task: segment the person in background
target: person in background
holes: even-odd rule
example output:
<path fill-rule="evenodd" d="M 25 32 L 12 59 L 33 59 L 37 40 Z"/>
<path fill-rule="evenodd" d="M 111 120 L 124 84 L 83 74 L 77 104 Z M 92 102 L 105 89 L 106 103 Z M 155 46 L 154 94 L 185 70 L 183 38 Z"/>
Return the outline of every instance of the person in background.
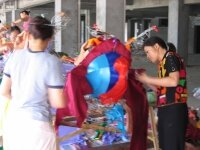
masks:
<path fill-rule="evenodd" d="M 143 47 L 148 59 L 153 63 L 158 64 L 158 77 L 153 77 L 146 74 L 146 72 L 138 73 L 136 75 L 136 79 L 152 88 L 157 91 L 157 96 L 158 118 L 158 127 L 159 145 L 162 150 L 185 150 L 185 138 L 186 130 L 188 122 L 187 96 L 186 77 L 186 72 L 185 67 L 181 58 L 173 52 L 167 51 L 167 47 L 165 43 L 161 38 L 155 36 L 149 38 L 144 42 Z"/>
<path fill-rule="evenodd" d="M 12 26 L 10 29 L 10 31 L 9 40 L 14 43 L 16 39 L 16 38 L 21 32 L 20 28 L 17 26 Z"/>
<path fill-rule="evenodd" d="M 10 25 L 3 24 L 1 20 L 0 21 L 0 34 L 1 32 L 0 37 L 2 37 L 2 32 L 3 32 L 7 31 L 10 27 Z"/>
<path fill-rule="evenodd" d="M 66 100 L 63 91 L 64 83 L 64 79 L 62 75 L 61 64 L 60 60 L 57 57 L 44 52 L 46 48 L 54 33 L 54 27 L 46 25 L 51 23 L 47 19 L 37 16 L 31 20 L 28 30 L 28 40 L 29 46 L 18 51 L 14 51 L 8 60 L 4 69 L 4 73 L 0 91 L 1 96 L 6 99 L 10 99 L 9 110 L 8 110 L 3 131 L 3 144 L 5 150 L 56 150 L 56 137 L 52 123 L 52 119 L 50 109 L 51 107 L 56 108 L 63 108 L 66 104 Z"/>
<path fill-rule="evenodd" d="M 8 35 L 7 39 L 3 40 L 4 39 L 1 39 L 0 50 L 1 55 L 3 52 L 3 54 L 13 50 L 14 48 L 14 44 L 16 40 L 17 37 L 21 32 L 20 28 L 17 26 L 12 26 L 9 31 L 10 33 Z"/>
<path fill-rule="evenodd" d="M 11 23 L 12 26 L 17 25 L 21 23 L 23 23 L 22 26 L 22 30 L 21 34 L 18 35 L 16 41 L 16 45 L 15 44 L 16 49 L 22 49 L 24 45 L 28 44 L 27 43 L 27 33 L 31 19 L 30 15 L 30 11 L 24 10 L 20 12 L 20 19 L 17 20 Z M 21 44 L 21 45 L 19 44 L 20 42 Z M 19 46 L 16 46 L 17 44 Z M 24 40 L 25 38 L 26 40 Z M 23 44 L 22 42 L 23 40 Z"/>
<path fill-rule="evenodd" d="M 28 31 L 28 27 L 31 20 L 30 13 L 30 11 L 24 10 L 20 12 L 20 19 L 17 20 L 11 23 L 12 26 L 19 25 L 17 24 L 23 23 L 22 26 L 22 27 L 24 31 Z"/>

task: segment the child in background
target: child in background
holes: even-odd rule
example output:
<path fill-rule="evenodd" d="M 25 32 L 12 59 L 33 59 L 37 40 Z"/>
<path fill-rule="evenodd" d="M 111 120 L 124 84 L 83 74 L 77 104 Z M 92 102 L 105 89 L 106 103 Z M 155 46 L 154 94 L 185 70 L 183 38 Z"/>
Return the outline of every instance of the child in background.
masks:
<path fill-rule="evenodd" d="M 20 12 L 20 19 L 17 20 L 11 23 L 12 26 L 17 25 L 21 23 L 23 23 L 22 26 L 22 30 L 21 34 L 18 35 L 16 39 L 15 46 L 16 49 L 20 49 L 25 48 L 23 47 L 27 44 L 27 40 L 24 39 L 27 39 L 27 33 L 31 19 L 30 15 L 30 11 L 24 10 Z"/>
<path fill-rule="evenodd" d="M 20 19 L 17 20 L 11 23 L 13 25 L 11 26 L 17 25 L 22 22 L 23 23 L 22 27 L 24 28 L 21 28 L 25 31 L 28 31 L 28 27 L 31 20 L 30 13 L 30 11 L 24 10 L 20 12 Z"/>

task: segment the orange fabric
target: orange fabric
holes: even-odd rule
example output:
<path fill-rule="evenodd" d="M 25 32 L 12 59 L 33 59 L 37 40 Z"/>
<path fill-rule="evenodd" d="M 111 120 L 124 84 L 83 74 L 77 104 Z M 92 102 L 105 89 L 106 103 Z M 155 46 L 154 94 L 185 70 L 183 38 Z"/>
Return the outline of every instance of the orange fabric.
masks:
<path fill-rule="evenodd" d="M 84 48 L 87 49 L 93 47 L 91 46 L 96 46 L 100 44 L 101 42 L 102 44 L 102 40 L 99 38 L 95 38 L 97 37 L 93 38 L 92 38 L 88 40 Z"/>
<path fill-rule="evenodd" d="M 130 51 L 131 47 L 131 43 L 136 41 L 135 40 L 133 37 L 129 39 L 128 40 L 125 44 L 126 49 Z"/>

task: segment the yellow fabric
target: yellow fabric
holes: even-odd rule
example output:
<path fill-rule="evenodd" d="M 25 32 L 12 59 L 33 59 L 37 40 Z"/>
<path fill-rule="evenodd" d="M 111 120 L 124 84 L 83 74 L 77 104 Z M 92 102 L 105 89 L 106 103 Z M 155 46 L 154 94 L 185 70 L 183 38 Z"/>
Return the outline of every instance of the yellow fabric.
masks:
<path fill-rule="evenodd" d="M 8 111 L 10 100 L 6 100 L 2 98 L 0 98 L 0 136 L 2 136 L 3 128 L 4 121 L 6 116 L 6 114 Z"/>
<path fill-rule="evenodd" d="M 199 120 L 196 124 L 196 127 L 200 129 L 200 122 Z"/>

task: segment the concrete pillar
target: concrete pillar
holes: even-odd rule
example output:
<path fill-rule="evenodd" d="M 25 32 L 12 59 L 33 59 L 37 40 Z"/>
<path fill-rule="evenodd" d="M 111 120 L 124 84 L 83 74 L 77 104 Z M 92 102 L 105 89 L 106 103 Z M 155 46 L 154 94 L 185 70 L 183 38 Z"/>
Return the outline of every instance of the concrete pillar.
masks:
<path fill-rule="evenodd" d="M 90 10 L 86 10 L 85 15 L 85 40 L 89 39 L 90 35 L 88 31 L 87 33 L 88 30 L 88 27 L 90 27 Z M 84 40 L 84 42 L 85 42 L 85 41 Z"/>
<path fill-rule="evenodd" d="M 90 10 L 90 24 L 91 28 L 95 23 L 96 25 L 96 10 L 94 11 L 95 10 Z"/>
<path fill-rule="evenodd" d="M 124 40 L 124 35 L 125 17 L 125 4 L 126 0 L 96 0 L 96 20 L 97 24 L 99 27 L 101 29 L 112 34 L 113 34 L 123 42 Z"/>
<path fill-rule="evenodd" d="M 17 0 L 14 0 L 14 9 L 12 11 L 12 21 L 14 21 L 19 18 L 19 11 L 17 9 Z"/>
<path fill-rule="evenodd" d="M 66 12 L 71 19 L 69 23 L 67 25 L 66 29 L 62 30 L 57 32 L 55 36 L 55 47 L 56 51 L 60 51 L 68 53 L 69 55 L 73 55 L 80 47 L 80 28 L 79 30 L 80 24 L 80 0 L 56 0 L 55 3 L 55 13 L 62 12 L 60 11 Z"/>
<path fill-rule="evenodd" d="M 12 12 L 12 21 L 16 20 L 16 15 L 15 10 L 10 11 Z"/>
<path fill-rule="evenodd" d="M 189 6 L 185 5 L 184 4 L 184 0 L 169 0 L 168 17 L 168 41 L 174 43 L 177 48 L 177 52 L 184 58 L 185 62 L 186 63 L 187 63 L 188 49 L 188 30 L 189 10 Z"/>
<path fill-rule="evenodd" d="M 12 15 L 12 21 L 14 21 L 20 18 L 20 11 L 18 10 L 13 10 L 11 11 Z"/>
<path fill-rule="evenodd" d="M 9 11 L 5 13 L 6 15 L 6 24 L 11 24 L 12 20 L 12 13 L 13 12 Z"/>
<path fill-rule="evenodd" d="M 80 33 L 81 31 L 80 35 L 81 35 L 80 39 L 81 43 L 83 43 L 87 40 L 89 39 L 90 35 L 88 31 L 90 31 L 88 29 L 90 26 L 90 10 L 86 9 L 85 10 L 81 10 L 81 17 L 84 16 L 81 20 L 80 25 L 81 29 Z"/>

